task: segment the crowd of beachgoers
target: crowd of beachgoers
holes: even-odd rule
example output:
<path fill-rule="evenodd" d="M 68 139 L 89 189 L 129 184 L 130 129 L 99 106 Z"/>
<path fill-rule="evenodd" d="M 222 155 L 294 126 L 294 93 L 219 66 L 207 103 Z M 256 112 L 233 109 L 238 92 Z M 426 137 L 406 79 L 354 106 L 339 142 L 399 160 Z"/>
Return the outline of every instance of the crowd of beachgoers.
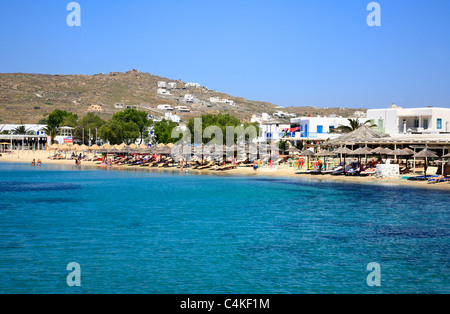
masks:
<path fill-rule="evenodd" d="M 151 147 L 144 145 L 106 145 L 100 146 L 94 145 L 90 146 L 66 145 L 52 145 L 48 151 L 40 151 L 47 154 L 31 159 L 38 151 L 18 151 L 10 153 L 9 161 L 24 161 L 30 159 L 33 166 L 38 166 L 46 162 L 53 163 L 57 162 L 64 163 L 72 162 L 76 165 L 92 165 L 109 168 L 132 169 L 169 169 L 182 172 L 196 171 L 209 172 L 223 172 L 239 174 L 261 173 L 274 175 L 324 178 L 351 181 L 361 181 L 368 177 L 376 178 L 378 164 L 398 164 L 398 180 L 421 181 L 441 184 L 450 181 L 447 171 L 450 166 L 443 164 L 445 156 L 438 157 L 431 151 L 425 150 L 416 154 L 408 148 L 393 150 L 381 147 L 373 149 L 366 147 L 353 150 L 346 147 L 341 147 L 337 149 L 316 151 L 309 149 L 301 151 L 294 146 L 282 152 L 278 149 L 265 147 L 263 151 L 246 146 L 240 147 L 236 144 L 232 147 L 221 146 L 193 145 L 180 147 L 172 144 L 165 145 L 161 144 Z"/>
<path fill-rule="evenodd" d="M 55 154 L 47 158 L 54 160 L 74 160 L 75 164 L 79 165 L 83 162 L 89 162 L 108 167 L 127 167 L 170 168 L 182 171 L 197 170 L 226 171 L 246 167 L 250 168 L 255 172 L 262 169 L 274 170 L 285 169 L 290 169 L 299 175 L 323 176 L 324 175 L 353 177 L 376 176 L 378 164 L 398 164 L 399 175 L 408 176 L 407 179 L 432 183 L 450 182 L 450 177 L 445 174 L 443 160 L 431 151 L 425 150 L 416 154 L 409 148 L 393 150 L 381 147 L 373 149 L 366 147 L 357 149 L 353 151 L 345 147 L 338 148 L 332 151 L 324 150 L 317 152 L 310 150 L 301 151 L 293 147 L 286 150 L 285 152 L 265 147 L 263 151 L 246 146 L 235 145 L 231 147 L 214 145 L 209 146 L 201 144 L 197 145 L 181 146 L 160 144 L 154 147 L 121 144 L 113 146 L 109 145 L 87 147 L 83 146 L 55 145 L 49 148 L 55 150 Z M 440 159 L 442 167 L 437 167 L 438 163 L 434 160 L 429 164 L 427 159 Z"/>

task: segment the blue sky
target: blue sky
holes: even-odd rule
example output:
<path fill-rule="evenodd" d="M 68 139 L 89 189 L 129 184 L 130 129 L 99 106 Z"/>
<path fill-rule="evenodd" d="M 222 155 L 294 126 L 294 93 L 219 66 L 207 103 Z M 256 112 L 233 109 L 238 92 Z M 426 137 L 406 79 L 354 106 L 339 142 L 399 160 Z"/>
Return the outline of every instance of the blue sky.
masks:
<path fill-rule="evenodd" d="M 14 0 L 0 2 L 0 72 L 16 72 L 58 74 L 91 74 L 134 69 L 174 79 L 197 82 L 220 91 L 254 100 L 268 101 L 281 106 L 355 107 L 382 108 L 393 102 L 404 107 L 438 106 L 450 108 L 450 0 L 421 1 L 391 0 L 377 1 L 381 6 L 381 27 L 369 27 L 366 22 L 368 0 L 280 0 L 276 1 L 232 0 L 147 0 L 77 1 L 81 6 L 81 27 L 68 27 L 66 23 L 68 1 L 59 0 L 37 1 Z"/>

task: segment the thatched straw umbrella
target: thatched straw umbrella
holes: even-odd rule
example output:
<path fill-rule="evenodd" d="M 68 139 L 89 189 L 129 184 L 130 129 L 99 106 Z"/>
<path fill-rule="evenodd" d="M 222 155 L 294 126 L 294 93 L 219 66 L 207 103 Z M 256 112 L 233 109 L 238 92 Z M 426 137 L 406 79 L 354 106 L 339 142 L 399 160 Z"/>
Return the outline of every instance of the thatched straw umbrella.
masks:
<path fill-rule="evenodd" d="M 376 139 L 389 137 L 389 135 L 378 132 L 367 126 L 363 126 L 353 131 L 345 134 L 344 134 L 334 139 L 327 142 L 326 143 L 327 146 L 347 145 L 348 143 L 361 142 L 368 139 Z"/>
<path fill-rule="evenodd" d="M 134 144 L 130 144 L 128 147 L 132 149 L 135 149 L 139 147 L 137 145 L 133 143 Z"/>
<path fill-rule="evenodd" d="M 395 150 L 390 152 L 389 155 L 393 155 L 398 161 L 397 156 L 408 156 L 412 154 L 404 150 L 400 149 L 395 149 Z"/>
<path fill-rule="evenodd" d="M 366 147 L 361 147 L 350 153 L 353 155 L 357 155 L 358 157 L 359 166 L 361 166 L 361 159 L 362 155 L 366 155 L 366 164 L 367 162 L 367 154 L 370 154 L 371 152 L 371 150 Z"/>
<path fill-rule="evenodd" d="M 301 152 L 300 153 L 301 156 L 306 156 L 307 158 L 307 170 L 309 170 L 309 164 L 310 158 L 311 156 L 315 156 L 315 153 L 310 150 L 305 150 Z"/>
<path fill-rule="evenodd" d="M 79 151 L 83 152 L 89 150 L 89 147 L 83 144 L 84 145 L 79 146 L 77 149 L 77 151 Z"/>
<path fill-rule="evenodd" d="M 295 147 L 291 147 L 285 151 L 289 153 L 295 153 L 293 154 L 297 153 L 300 153 L 301 151 Z"/>
<path fill-rule="evenodd" d="M 444 161 L 444 158 L 450 158 L 450 152 L 449 154 L 443 155 L 442 158 L 442 175 L 444 175 L 444 163 L 445 165 Z"/>
<path fill-rule="evenodd" d="M 438 158 L 438 156 L 434 153 L 433 152 L 426 149 L 425 149 L 420 152 L 414 155 L 414 158 L 425 158 L 425 176 L 427 175 L 426 172 L 427 172 L 428 164 L 428 158 Z M 414 170 L 415 172 L 415 168 L 414 166 Z"/>
<path fill-rule="evenodd" d="M 392 150 L 387 151 L 386 149 L 381 146 L 376 148 L 371 151 L 372 154 L 378 154 L 381 161 L 382 163 L 382 154 L 386 154 L 390 152 Z"/>
<path fill-rule="evenodd" d="M 101 149 L 98 145 L 95 144 L 91 146 L 90 149 L 92 151 L 97 151 Z"/>
<path fill-rule="evenodd" d="M 147 145 L 143 144 L 140 144 L 138 147 L 142 149 L 147 149 L 148 148 Z"/>
<path fill-rule="evenodd" d="M 346 147 L 341 147 L 335 150 L 334 151 L 335 154 L 339 154 L 340 158 L 340 164 L 342 161 L 342 155 L 344 155 L 344 170 L 345 172 L 346 162 L 346 155 L 351 154 L 353 151 L 349 149 Z"/>
<path fill-rule="evenodd" d="M 324 157 L 325 170 L 327 170 L 327 165 L 325 157 L 334 156 L 336 155 L 336 153 L 325 150 L 319 152 L 315 155 L 318 157 Z"/>

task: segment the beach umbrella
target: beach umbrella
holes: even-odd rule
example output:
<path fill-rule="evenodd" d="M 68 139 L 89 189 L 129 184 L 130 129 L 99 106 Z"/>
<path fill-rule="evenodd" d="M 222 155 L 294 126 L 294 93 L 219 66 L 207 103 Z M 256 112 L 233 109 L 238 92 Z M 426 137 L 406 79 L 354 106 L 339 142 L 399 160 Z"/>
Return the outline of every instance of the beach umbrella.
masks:
<path fill-rule="evenodd" d="M 382 156 L 380 155 L 385 154 L 390 152 L 390 150 L 388 151 L 384 148 L 380 146 L 381 147 L 378 147 L 372 150 L 371 151 L 372 154 L 378 154 L 381 161 L 382 163 Z"/>
<path fill-rule="evenodd" d="M 307 157 L 307 168 L 309 171 L 309 164 L 310 158 L 311 156 L 315 156 L 315 153 L 310 150 L 305 150 L 299 153 L 301 154 L 298 155 L 305 156 Z"/>
<path fill-rule="evenodd" d="M 391 155 L 392 155 L 396 157 L 399 156 L 406 156 L 410 155 L 410 153 L 404 150 L 400 149 L 396 149 L 392 151 L 388 154 Z"/>
<path fill-rule="evenodd" d="M 301 151 L 295 147 L 291 147 L 285 151 L 289 153 L 295 153 L 293 154 L 297 153 L 300 153 Z"/>
<path fill-rule="evenodd" d="M 129 147 L 129 148 L 134 149 L 138 148 L 138 146 L 137 145 L 133 143 L 134 144 L 130 144 Z"/>
<path fill-rule="evenodd" d="M 412 155 L 410 153 L 404 150 L 400 149 L 396 149 L 396 150 L 390 152 L 389 155 L 402 156 Z"/>
<path fill-rule="evenodd" d="M 112 153 L 117 154 L 115 153 L 120 153 L 120 150 L 114 147 L 115 148 L 110 149 L 108 152 L 108 153 Z"/>
<path fill-rule="evenodd" d="M 333 156 L 337 154 L 336 153 L 325 150 L 319 152 L 315 155 L 318 157 L 324 157 L 324 163 L 326 167 L 326 161 L 325 157 Z"/>
<path fill-rule="evenodd" d="M 147 149 L 148 148 L 147 145 L 143 144 L 141 144 L 140 143 L 139 148 L 143 149 Z"/>
<path fill-rule="evenodd" d="M 410 155 L 414 155 L 416 153 L 414 151 L 408 148 L 403 148 L 405 149 L 401 149 L 406 152 Z"/>
<path fill-rule="evenodd" d="M 354 152 L 346 147 L 341 147 L 333 151 L 335 152 L 333 153 L 340 154 L 340 164 L 342 160 L 342 155 L 344 155 L 344 171 L 345 171 L 346 161 L 346 157 L 345 155 L 352 154 L 350 153 Z"/>
<path fill-rule="evenodd" d="M 94 144 L 94 145 L 90 147 L 91 152 L 92 151 L 96 151 L 101 149 L 98 145 Z"/>
<path fill-rule="evenodd" d="M 449 154 L 443 155 L 442 158 L 442 168 L 441 172 L 442 170 L 441 174 L 444 175 L 444 164 L 445 166 L 444 158 L 450 158 L 450 152 Z"/>
<path fill-rule="evenodd" d="M 414 155 L 414 158 L 425 158 L 425 175 L 426 177 L 426 173 L 428 166 L 428 158 L 438 158 L 438 156 L 434 153 L 433 152 L 426 149 L 425 149 Z"/>
<path fill-rule="evenodd" d="M 371 150 L 365 147 L 361 147 L 355 150 L 350 154 L 355 155 L 359 156 L 358 157 L 358 161 L 360 167 L 361 165 L 361 157 L 362 155 L 366 155 L 371 153 Z M 366 161 L 367 163 L 367 158 Z"/>

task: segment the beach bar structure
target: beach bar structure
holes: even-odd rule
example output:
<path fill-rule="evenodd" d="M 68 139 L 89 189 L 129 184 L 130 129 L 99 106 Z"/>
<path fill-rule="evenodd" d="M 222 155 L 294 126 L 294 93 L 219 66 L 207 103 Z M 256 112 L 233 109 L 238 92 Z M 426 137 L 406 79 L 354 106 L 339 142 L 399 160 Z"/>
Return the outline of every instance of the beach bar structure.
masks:
<path fill-rule="evenodd" d="M 6 150 L 46 150 L 48 143 L 48 137 L 44 133 L 40 135 L 0 135 L 0 142 L 4 143 L 8 142 L 9 145 L 4 144 Z"/>

